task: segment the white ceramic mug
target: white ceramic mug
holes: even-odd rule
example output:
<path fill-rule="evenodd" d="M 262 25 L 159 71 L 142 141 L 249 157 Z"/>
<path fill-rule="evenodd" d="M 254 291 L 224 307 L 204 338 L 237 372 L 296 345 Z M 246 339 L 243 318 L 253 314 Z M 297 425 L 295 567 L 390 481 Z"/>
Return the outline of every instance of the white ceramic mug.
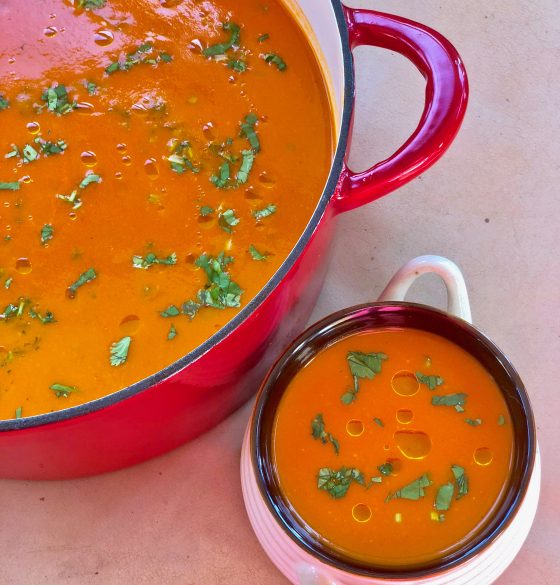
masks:
<path fill-rule="evenodd" d="M 464 279 L 458 267 L 450 260 L 437 256 L 421 256 L 410 261 L 397 272 L 381 295 L 378 302 L 347 309 L 325 318 L 302 334 L 285 352 L 270 371 L 261 388 L 244 440 L 241 458 L 241 480 L 246 509 L 254 531 L 267 555 L 290 582 L 299 585 L 385 585 L 389 584 L 482 585 L 493 583 L 509 565 L 519 551 L 528 534 L 536 512 L 540 488 L 540 459 L 531 408 L 524 388 L 515 370 L 496 346 L 471 325 L 471 312 Z M 269 466 L 271 451 L 264 420 L 273 416 L 267 402 L 276 381 L 299 360 L 308 361 L 321 349 L 320 340 L 330 331 L 361 319 L 375 319 L 380 310 L 398 319 L 421 319 L 424 324 L 432 319 L 436 329 L 441 322 L 451 338 L 455 331 L 475 347 L 482 346 L 486 361 L 496 358 L 496 364 L 491 367 L 500 369 L 498 377 L 510 383 L 514 397 L 506 398 L 509 408 L 522 408 L 513 422 L 516 443 L 521 436 L 524 446 L 518 447 L 514 469 L 516 480 L 511 479 L 507 496 L 496 512 L 494 522 L 456 557 L 428 570 L 406 572 L 385 576 L 382 571 L 357 569 L 350 564 L 341 563 L 319 544 L 315 547 L 302 537 L 301 526 L 297 529 L 286 515 L 281 494 L 272 492 L 270 480 L 275 471 Z M 444 280 L 448 295 L 448 313 L 403 301 L 410 286 L 420 275 L 428 272 L 436 273 Z"/>

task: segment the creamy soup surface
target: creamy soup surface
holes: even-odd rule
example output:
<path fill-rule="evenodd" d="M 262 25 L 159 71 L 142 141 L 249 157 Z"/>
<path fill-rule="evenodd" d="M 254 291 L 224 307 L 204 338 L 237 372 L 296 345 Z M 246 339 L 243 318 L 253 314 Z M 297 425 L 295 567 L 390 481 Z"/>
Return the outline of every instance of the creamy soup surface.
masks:
<path fill-rule="evenodd" d="M 303 231 L 324 188 L 333 152 L 332 117 L 328 94 L 314 51 L 294 18 L 277 0 L 232 2 L 221 0 L 40 0 L 24 11 L 20 0 L 3 0 L 0 4 L 0 224 L 0 418 L 24 417 L 77 405 L 123 388 L 164 368 L 211 336 L 257 293 L 279 267 Z"/>

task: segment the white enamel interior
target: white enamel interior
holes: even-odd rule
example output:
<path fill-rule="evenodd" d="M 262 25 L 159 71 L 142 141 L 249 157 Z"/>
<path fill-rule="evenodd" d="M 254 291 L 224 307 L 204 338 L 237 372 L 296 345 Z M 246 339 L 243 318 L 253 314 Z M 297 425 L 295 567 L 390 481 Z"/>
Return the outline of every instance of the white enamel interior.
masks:
<path fill-rule="evenodd" d="M 344 71 L 342 42 L 335 13 L 332 4 L 329 0 L 284 0 L 285 4 L 297 19 L 307 36 L 311 41 L 319 62 L 322 67 L 329 91 L 336 129 L 336 139 L 340 134 L 344 104 Z"/>

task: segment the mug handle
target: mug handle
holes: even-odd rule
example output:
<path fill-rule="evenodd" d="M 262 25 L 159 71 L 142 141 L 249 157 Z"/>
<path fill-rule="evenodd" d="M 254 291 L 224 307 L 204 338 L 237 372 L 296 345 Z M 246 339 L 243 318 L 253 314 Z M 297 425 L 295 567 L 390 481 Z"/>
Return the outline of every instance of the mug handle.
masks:
<path fill-rule="evenodd" d="M 403 301 L 410 287 L 419 276 L 426 273 L 434 273 L 441 277 L 446 286 L 448 299 L 448 312 L 472 324 L 471 310 L 465 281 L 461 271 L 455 263 L 444 257 L 433 255 L 424 255 L 413 259 L 400 268 L 390 281 L 377 300 L 381 302 L 394 301 Z"/>
<path fill-rule="evenodd" d="M 397 52 L 409 59 L 420 71 L 426 79 L 425 107 L 420 122 L 411 137 L 390 157 L 363 172 L 354 173 L 347 167 L 348 151 L 344 162 L 338 190 L 334 198 L 336 212 L 347 211 L 373 201 L 405 184 L 426 170 L 440 158 L 455 138 L 465 114 L 468 97 L 468 80 L 461 58 L 451 43 L 436 31 L 407 19 L 374 11 L 357 9 L 343 6 L 348 28 L 350 48 L 365 45 L 379 47 Z"/>

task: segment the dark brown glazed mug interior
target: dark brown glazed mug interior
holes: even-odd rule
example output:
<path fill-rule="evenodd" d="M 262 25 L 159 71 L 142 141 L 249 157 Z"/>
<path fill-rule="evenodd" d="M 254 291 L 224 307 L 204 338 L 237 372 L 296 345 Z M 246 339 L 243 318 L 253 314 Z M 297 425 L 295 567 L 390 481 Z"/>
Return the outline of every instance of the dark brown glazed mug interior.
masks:
<path fill-rule="evenodd" d="M 378 578 L 413 578 L 446 571 L 473 557 L 490 545 L 509 525 L 515 516 L 525 496 L 535 461 L 536 441 L 534 418 L 527 394 L 519 375 L 505 356 L 490 340 L 470 324 L 446 313 L 423 305 L 397 302 L 386 302 L 355 306 L 326 317 L 303 333 L 284 353 L 270 371 L 259 392 L 253 416 L 251 432 L 251 455 L 260 491 L 269 509 L 282 529 L 303 549 L 321 561 L 346 572 Z M 421 329 L 440 336 L 454 343 L 475 357 L 494 378 L 501 390 L 508 406 L 514 431 L 514 444 L 509 481 L 495 512 L 463 546 L 435 561 L 403 567 L 386 567 L 357 561 L 330 547 L 319 534 L 313 532 L 303 521 L 282 494 L 275 468 L 272 439 L 275 414 L 283 394 L 291 380 L 319 351 L 345 337 L 376 329 L 404 329 Z"/>

